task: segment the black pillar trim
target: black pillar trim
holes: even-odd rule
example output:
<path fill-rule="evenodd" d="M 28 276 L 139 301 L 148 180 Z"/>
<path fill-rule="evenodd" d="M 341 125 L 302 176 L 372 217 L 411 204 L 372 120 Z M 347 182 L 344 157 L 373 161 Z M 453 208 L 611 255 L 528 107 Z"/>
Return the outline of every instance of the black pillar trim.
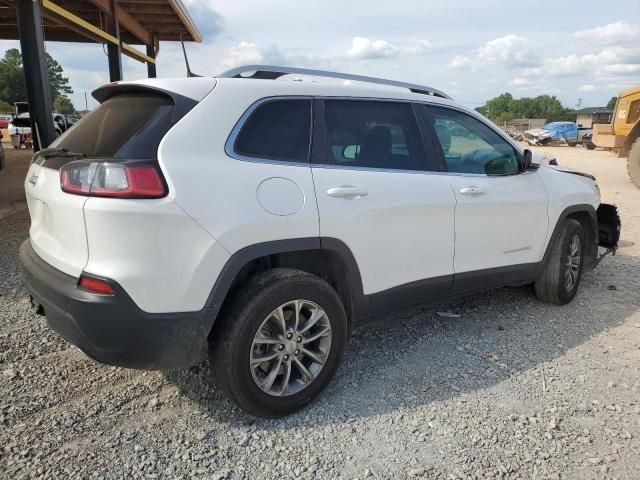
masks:
<path fill-rule="evenodd" d="M 32 127 L 33 149 L 37 151 L 49 145 L 56 138 L 53 126 L 52 101 L 49 86 L 48 71 L 44 46 L 41 5 L 39 1 L 29 0 L 17 0 L 16 4 L 21 51 L 26 83 L 31 123 Z"/>

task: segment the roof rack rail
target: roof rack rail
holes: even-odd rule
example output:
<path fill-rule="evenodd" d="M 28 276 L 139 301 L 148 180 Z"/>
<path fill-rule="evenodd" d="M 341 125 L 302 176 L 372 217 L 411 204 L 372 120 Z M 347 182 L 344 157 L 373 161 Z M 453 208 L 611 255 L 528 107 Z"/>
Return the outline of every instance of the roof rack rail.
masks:
<path fill-rule="evenodd" d="M 266 79 L 273 80 L 285 75 L 292 74 L 306 75 L 339 79 L 361 82 L 376 84 L 409 89 L 411 92 L 439 97 L 447 99 L 451 99 L 451 97 L 439 90 L 426 86 L 373 77 L 320 70 L 291 67 L 285 67 L 266 65 L 247 65 L 234 68 L 217 75 L 217 78 L 237 78 Z M 243 75 L 248 73 L 252 75 Z"/>

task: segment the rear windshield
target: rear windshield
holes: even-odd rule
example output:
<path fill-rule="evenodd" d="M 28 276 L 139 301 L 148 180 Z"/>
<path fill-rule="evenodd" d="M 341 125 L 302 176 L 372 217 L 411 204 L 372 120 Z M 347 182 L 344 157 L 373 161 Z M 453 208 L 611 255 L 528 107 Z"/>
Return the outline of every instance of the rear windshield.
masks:
<path fill-rule="evenodd" d="M 156 159 L 158 146 L 163 137 L 172 125 L 174 113 L 174 104 L 171 98 L 164 95 L 135 93 L 118 95 L 107 100 L 80 121 L 51 146 L 66 149 L 73 152 L 83 153 L 92 158 L 101 157 L 128 159 Z"/>

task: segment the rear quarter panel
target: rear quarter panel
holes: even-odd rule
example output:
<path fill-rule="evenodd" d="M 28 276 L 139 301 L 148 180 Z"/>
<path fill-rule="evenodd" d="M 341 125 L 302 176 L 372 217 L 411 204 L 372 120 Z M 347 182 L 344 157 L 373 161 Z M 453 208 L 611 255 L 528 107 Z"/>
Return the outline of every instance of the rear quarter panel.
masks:
<path fill-rule="evenodd" d="M 214 91 L 181 120 L 164 138 L 159 149 L 159 161 L 169 185 L 170 197 L 231 253 L 254 244 L 277 240 L 319 236 L 319 221 L 310 165 L 261 160 L 247 161 L 232 158 L 225 153 L 225 144 L 232 130 L 245 111 L 259 99 L 277 95 L 270 82 L 258 82 L 254 88 L 246 88 L 242 81 L 234 80 L 227 82 L 219 80 Z M 302 192 L 300 205 L 285 214 L 270 213 L 262 207 L 257 197 L 257 188 L 268 179 L 286 179 L 296 184 Z M 290 82 L 283 82 L 282 93 L 291 95 Z M 262 84 L 269 88 L 262 91 Z"/>

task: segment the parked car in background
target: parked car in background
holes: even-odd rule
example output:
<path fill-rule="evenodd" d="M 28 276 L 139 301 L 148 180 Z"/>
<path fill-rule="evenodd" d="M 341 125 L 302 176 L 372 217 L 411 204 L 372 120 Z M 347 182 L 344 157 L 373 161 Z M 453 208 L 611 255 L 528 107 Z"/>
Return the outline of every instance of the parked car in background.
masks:
<path fill-rule="evenodd" d="M 11 121 L 13 116 L 6 114 L 4 115 L 0 115 L 0 129 L 6 129 Z"/>
<path fill-rule="evenodd" d="M 14 148 L 19 148 L 23 145 L 29 146 L 31 139 L 31 121 L 27 102 L 15 102 L 16 113 L 7 127 Z M 77 122 L 78 118 L 72 115 L 66 115 L 58 113 L 54 113 L 52 117 L 54 130 L 56 138 L 73 126 Z"/>
<path fill-rule="evenodd" d="M 525 139 L 531 146 L 539 146 L 555 144 L 566 144 L 570 146 L 575 146 L 578 142 L 578 128 L 575 122 L 551 122 L 546 124 L 541 128 L 528 130 L 524 132 Z"/>
<path fill-rule="evenodd" d="M 5 155 L 4 148 L 2 144 L 2 142 L 3 136 L 1 130 L 0 133 L 0 170 L 2 170 L 4 168 L 5 164 Z"/>
<path fill-rule="evenodd" d="M 592 128 L 590 127 L 586 127 L 578 126 L 578 132 L 577 143 L 579 144 L 583 144 L 584 146 L 584 137 L 592 134 Z"/>
<path fill-rule="evenodd" d="M 585 134 L 582 140 L 583 145 L 588 149 L 591 150 L 595 149 L 596 147 L 595 143 L 593 141 L 593 133 L 592 131 L 586 134 Z"/>
<path fill-rule="evenodd" d="M 337 372 L 351 328 L 358 323 L 402 309 L 499 286 L 531 284 L 539 300 L 563 306 L 574 298 L 583 272 L 594 269 L 600 259 L 599 246 L 615 251 L 621 230 L 616 207 L 601 202 L 597 183 L 591 175 L 533 162 L 533 155 L 484 117 L 431 87 L 330 72 L 255 65 L 226 71 L 217 78 L 152 79 L 106 84 L 92 94 L 102 104 L 45 150 L 35 155 L 24 184 L 31 221 L 30 238 L 19 248 L 25 280 L 35 311 L 46 314 L 49 326 L 94 359 L 107 364 L 148 369 L 184 368 L 199 362 L 207 350 L 218 386 L 239 405 L 257 416 L 276 417 L 296 411 L 318 396 Z M 291 74 L 353 81 L 347 85 L 335 82 L 271 80 Z"/>

